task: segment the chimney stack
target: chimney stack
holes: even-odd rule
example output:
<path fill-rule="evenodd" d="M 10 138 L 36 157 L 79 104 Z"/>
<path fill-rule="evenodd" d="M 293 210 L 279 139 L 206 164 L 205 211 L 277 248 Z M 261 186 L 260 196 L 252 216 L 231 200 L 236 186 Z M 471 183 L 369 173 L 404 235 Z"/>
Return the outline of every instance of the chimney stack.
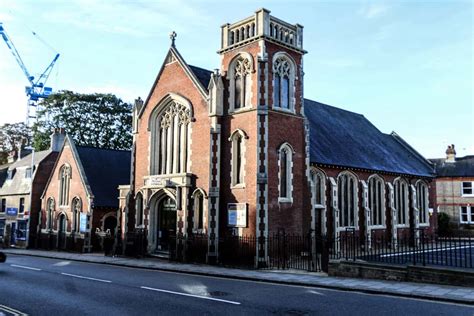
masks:
<path fill-rule="evenodd" d="M 455 149 L 455 145 L 453 143 L 452 145 L 448 145 L 448 147 L 446 151 L 446 158 L 445 162 L 447 162 L 451 163 L 455 162 L 456 153 Z"/>
<path fill-rule="evenodd" d="M 64 128 L 54 128 L 52 131 L 51 138 L 50 149 L 55 152 L 59 152 L 61 149 L 65 139 L 66 134 Z"/>

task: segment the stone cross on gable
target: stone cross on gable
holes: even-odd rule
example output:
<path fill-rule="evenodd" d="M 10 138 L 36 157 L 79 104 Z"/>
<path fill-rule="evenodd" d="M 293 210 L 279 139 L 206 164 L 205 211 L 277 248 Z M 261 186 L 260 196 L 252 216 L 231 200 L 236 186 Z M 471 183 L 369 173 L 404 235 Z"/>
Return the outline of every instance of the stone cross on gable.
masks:
<path fill-rule="evenodd" d="M 171 42 L 171 46 L 174 47 L 175 45 L 175 40 L 177 36 L 177 33 L 174 31 L 172 31 L 169 36 L 170 36 Z"/>

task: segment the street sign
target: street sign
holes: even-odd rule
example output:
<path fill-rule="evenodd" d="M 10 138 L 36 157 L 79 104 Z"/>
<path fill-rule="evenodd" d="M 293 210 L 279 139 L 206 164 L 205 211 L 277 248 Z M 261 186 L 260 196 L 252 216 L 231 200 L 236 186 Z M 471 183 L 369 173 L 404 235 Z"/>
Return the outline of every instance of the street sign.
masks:
<path fill-rule="evenodd" d="M 17 216 L 18 212 L 18 208 L 12 207 L 8 207 L 7 206 L 6 211 L 7 216 Z"/>

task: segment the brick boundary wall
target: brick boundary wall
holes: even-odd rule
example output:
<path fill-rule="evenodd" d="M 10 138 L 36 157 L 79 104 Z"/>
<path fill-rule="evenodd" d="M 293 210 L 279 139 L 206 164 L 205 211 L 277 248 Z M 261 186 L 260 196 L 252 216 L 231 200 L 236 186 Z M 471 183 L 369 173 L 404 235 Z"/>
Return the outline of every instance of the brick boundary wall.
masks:
<path fill-rule="evenodd" d="M 438 284 L 468 287 L 474 287 L 474 270 L 468 269 L 460 269 L 436 267 L 418 266 L 411 265 L 405 266 L 388 265 L 362 262 L 336 261 L 329 262 L 328 276 L 375 279 L 379 279 L 395 281 L 416 282 Z"/>

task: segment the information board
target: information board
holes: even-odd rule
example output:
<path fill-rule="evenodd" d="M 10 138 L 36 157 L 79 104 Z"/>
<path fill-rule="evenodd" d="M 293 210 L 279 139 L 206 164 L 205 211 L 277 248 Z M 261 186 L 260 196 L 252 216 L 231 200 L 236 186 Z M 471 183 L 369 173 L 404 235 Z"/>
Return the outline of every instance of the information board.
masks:
<path fill-rule="evenodd" d="M 8 207 L 7 206 L 6 211 L 7 216 L 17 216 L 18 212 L 18 208 L 12 207 Z"/>
<path fill-rule="evenodd" d="M 80 216 L 80 231 L 81 233 L 85 233 L 87 230 L 87 214 L 81 213 Z"/>
<path fill-rule="evenodd" d="M 245 203 L 229 203 L 228 206 L 228 226 L 231 227 L 247 227 L 247 204 Z"/>

